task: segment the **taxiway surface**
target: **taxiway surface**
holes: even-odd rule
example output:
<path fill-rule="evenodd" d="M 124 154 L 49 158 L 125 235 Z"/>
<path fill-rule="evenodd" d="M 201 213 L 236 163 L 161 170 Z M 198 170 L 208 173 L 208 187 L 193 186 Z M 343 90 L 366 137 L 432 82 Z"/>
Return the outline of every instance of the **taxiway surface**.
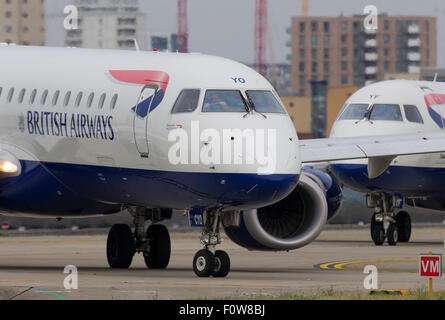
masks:
<path fill-rule="evenodd" d="M 376 265 L 379 271 L 380 289 L 417 289 L 426 287 L 428 282 L 418 277 L 418 254 L 428 252 L 445 253 L 444 244 L 445 226 L 422 228 L 414 227 L 411 242 L 390 246 L 386 244 L 377 248 L 371 241 L 368 229 L 329 229 L 324 231 L 315 242 L 301 249 L 288 252 L 252 252 L 239 247 L 227 239 L 219 248 L 227 251 L 231 258 L 232 268 L 228 278 L 197 278 L 192 271 L 193 256 L 201 247 L 198 233 L 172 233 L 172 258 L 167 270 L 147 270 L 141 255 L 136 256 L 129 270 L 112 270 L 108 268 L 106 257 L 106 234 L 90 235 L 55 235 L 24 236 L 18 235 L 0 236 L 0 299 L 157 299 L 180 299 L 213 298 L 278 295 L 285 293 L 315 293 L 326 289 L 350 293 L 364 293 L 368 291 L 363 288 L 364 265 Z M 68 290 L 64 289 L 64 267 L 71 264 L 78 268 L 78 290 Z M 445 278 L 434 281 L 435 289 L 445 290 Z"/>

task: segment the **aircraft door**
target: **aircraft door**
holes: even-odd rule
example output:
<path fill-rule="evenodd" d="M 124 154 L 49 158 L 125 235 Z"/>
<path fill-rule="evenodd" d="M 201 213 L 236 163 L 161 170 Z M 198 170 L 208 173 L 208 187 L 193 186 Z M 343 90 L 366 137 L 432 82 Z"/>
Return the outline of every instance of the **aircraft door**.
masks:
<path fill-rule="evenodd" d="M 135 143 L 137 149 L 141 157 L 148 158 L 149 154 L 148 126 L 148 122 L 154 98 L 159 90 L 159 86 L 155 84 L 147 84 L 142 89 L 137 101 L 134 114 L 133 126 Z"/>

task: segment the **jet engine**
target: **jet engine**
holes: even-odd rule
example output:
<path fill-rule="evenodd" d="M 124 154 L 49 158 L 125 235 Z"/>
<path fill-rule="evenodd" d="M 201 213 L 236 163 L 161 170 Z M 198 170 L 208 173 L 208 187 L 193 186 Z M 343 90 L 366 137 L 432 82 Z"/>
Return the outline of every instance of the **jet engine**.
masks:
<path fill-rule="evenodd" d="M 284 199 L 272 205 L 258 209 L 240 212 L 237 219 L 223 219 L 226 235 L 237 244 L 251 250 L 284 251 L 300 248 L 312 242 L 321 232 L 326 222 L 334 217 L 340 210 L 343 198 L 342 191 L 337 182 L 327 173 L 309 168 L 304 168 L 300 177 L 298 185 L 291 194 Z"/>

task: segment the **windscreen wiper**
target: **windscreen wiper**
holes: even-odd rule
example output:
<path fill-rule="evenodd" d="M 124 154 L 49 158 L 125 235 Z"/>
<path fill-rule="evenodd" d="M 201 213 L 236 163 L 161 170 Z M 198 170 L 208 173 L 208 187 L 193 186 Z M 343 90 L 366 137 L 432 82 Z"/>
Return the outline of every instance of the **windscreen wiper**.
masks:
<path fill-rule="evenodd" d="M 252 110 L 261 115 L 266 119 L 267 119 L 267 116 L 264 114 L 256 110 L 255 105 L 248 95 L 247 94 L 247 98 L 249 102 L 252 107 Z"/>

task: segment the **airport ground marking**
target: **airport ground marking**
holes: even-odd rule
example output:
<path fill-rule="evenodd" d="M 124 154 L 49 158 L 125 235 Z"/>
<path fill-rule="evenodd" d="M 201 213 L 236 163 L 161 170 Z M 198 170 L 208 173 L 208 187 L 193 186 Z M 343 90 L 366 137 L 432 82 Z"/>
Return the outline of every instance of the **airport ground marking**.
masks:
<path fill-rule="evenodd" d="M 345 270 L 344 267 L 348 265 L 367 263 L 378 262 L 398 262 L 413 261 L 417 261 L 418 257 L 410 257 L 408 258 L 397 258 L 375 259 L 353 260 L 340 261 L 334 262 L 329 262 L 315 265 L 314 267 L 324 270 Z"/>
<path fill-rule="evenodd" d="M 44 291 L 37 289 L 33 287 L 27 287 L 28 291 L 33 291 L 37 293 L 40 293 L 56 297 L 57 298 L 60 300 L 65 300 L 67 299 L 63 296 L 59 294 L 51 292 Z"/>

